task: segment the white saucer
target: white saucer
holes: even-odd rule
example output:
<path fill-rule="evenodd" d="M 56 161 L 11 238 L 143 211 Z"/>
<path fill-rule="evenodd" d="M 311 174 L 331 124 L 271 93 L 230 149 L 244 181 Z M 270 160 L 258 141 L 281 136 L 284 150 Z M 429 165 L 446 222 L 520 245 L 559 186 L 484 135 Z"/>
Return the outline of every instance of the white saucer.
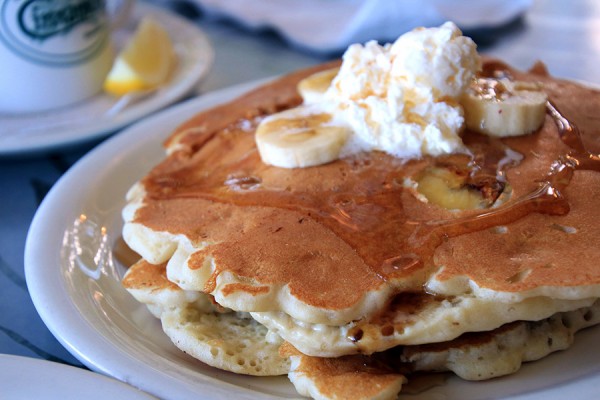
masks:
<path fill-rule="evenodd" d="M 196 25 L 164 9 L 140 1 L 136 3 L 130 22 L 124 28 L 116 32 L 114 36 L 116 46 L 118 50 L 133 33 L 140 19 L 146 15 L 151 15 L 166 28 L 174 43 L 178 58 L 178 66 L 167 86 L 132 103 L 118 111 L 118 99 L 103 93 L 75 106 L 41 113 L 21 114 L 0 113 L 0 155 L 7 155 L 39 152 L 98 139 L 115 131 L 180 99 L 191 91 L 207 73 L 213 61 L 214 53 L 207 37 Z"/>
<path fill-rule="evenodd" d="M 299 398 L 287 377 L 262 378 L 238 375 L 215 369 L 193 359 L 176 348 L 162 331 L 159 320 L 153 317 L 144 305 L 137 302 L 119 283 L 126 269 L 119 261 L 117 250 L 122 228 L 121 210 L 125 204 L 125 194 L 131 185 L 143 176 L 165 156 L 161 144 L 174 128 L 198 112 L 232 99 L 247 90 L 251 86 L 243 85 L 207 94 L 163 111 L 138 123 L 103 143 L 84 157 L 55 184 L 37 211 L 28 234 L 25 252 L 25 270 L 28 288 L 37 311 L 50 330 L 71 353 L 90 368 L 125 381 L 165 400 L 210 400 Z M 417 394 L 402 394 L 401 398 L 415 400 L 454 399 L 471 400 L 491 399 L 530 400 L 541 398 L 548 400 L 598 398 L 600 383 L 600 348 L 597 344 L 600 333 L 600 325 L 578 333 L 574 345 L 569 349 L 525 366 L 516 374 L 483 382 L 467 382 L 452 376 L 439 385 Z"/>
<path fill-rule="evenodd" d="M 118 399 L 139 400 L 150 400 L 155 398 L 141 391 L 114 379 L 82 369 L 44 360 L 18 356 L 0 354 L 0 386 L 3 399 L 19 400 L 44 399 L 77 400 L 81 399 L 92 400 Z"/>

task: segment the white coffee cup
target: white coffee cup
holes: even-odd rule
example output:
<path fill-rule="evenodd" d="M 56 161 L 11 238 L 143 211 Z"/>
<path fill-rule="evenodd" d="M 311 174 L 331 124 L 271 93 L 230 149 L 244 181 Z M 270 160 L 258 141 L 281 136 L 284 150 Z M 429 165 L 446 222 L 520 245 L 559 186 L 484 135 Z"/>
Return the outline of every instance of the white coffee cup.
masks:
<path fill-rule="evenodd" d="M 0 0 L 0 112 L 10 113 L 38 112 L 66 106 L 79 102 L 100 92 L 103 82 L 113 63 L 114 53 L 111 41 L 111 31 L 124 21 L 134 0 L 119 1 L 117 5 L 109 0 L 109 4 L 104 0 Z"/>

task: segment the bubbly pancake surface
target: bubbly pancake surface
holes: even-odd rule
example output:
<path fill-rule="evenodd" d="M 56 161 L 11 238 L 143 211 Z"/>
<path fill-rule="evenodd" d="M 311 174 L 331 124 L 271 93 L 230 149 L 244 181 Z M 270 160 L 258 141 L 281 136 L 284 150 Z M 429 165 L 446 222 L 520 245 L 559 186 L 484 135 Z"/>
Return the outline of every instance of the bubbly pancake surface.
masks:
<path fill-rule="evenodd" d="M 270 334 L 267 328 L 252 319 L 248 313 L 237 313 L 219 306 L 207 294 L 183 290 L 166 278 L 166 265 L 153 265 L 141 259 L 129 269 L 123 280 L 123 285 L 137 300 L 146 305 L 153 314 L 161 320 L 162 329 L 179 349 L 199 360 L 213 367 L 241 374 L 261 376 L 286 375 L 289 369 L 289 359 L 279 356 L 279 348 L 283 341 L 278 335 Z"/>
<path fill-rule="evenodd" d="M 523 362 L 538 360 L 553 352 L 566 349 L 573 343 L 575 333 L 582 329 L 600 323 L 600 300 L 596 300 L 591 306 L 567 312 L 557 313 L 546 319 L 538 321 L 518 321 L 504 325 L 494 331 L 468 333 L 452 341 L 440 343 L 433 343 L 420 346 L 407 346 L 402 348 L 400 359 L 409 364 L 411 369 L 426 371 L 441 371 L 450 370 L 462 378 L 469 380 L 483 380 L 512 373 L 518 370 Z"/>

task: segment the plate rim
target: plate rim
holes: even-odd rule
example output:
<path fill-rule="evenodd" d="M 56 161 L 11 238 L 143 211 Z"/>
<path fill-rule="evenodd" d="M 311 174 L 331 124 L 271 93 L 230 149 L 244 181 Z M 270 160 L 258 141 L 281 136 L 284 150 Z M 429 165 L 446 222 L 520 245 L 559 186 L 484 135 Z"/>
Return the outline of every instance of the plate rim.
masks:
<path fill-rule="evenodd" d="M 0 354 L 0 365 L 9 365 L 19 370 L 24 369 L 30 374 L 34 374 L 34 378 L 27 381 L 34 386 L 40 383 L 40 378 L 35 374 L 36 370 L 42 370 L 45 376 L 50 375 L 54 379 L 58 379 L 62 385 L 73 386 L 73 390 L 67 393 L 54 392 L 56 385 L 48 385 L 49 389 L 44 385 L 47 396 L 66 396 L 71 399 L 73 394 L 84 394 L 76 387 L 82 387 L 87 388 L 86 384 L 102 385 L 104 391 L 109 390 L 114 395 L 124 396 L 141 400 L 148 399 L 146 400 L 156 399 L 152 395 L 143 391 L 115 378 L 80 368 L 43 359 L 9 354 Z M 2 381 L 2 375 L 6 374 L 10 376 L 12 370 L 7 370 L 3 368 L 0 371 L 0 381 Z M 92 396 L 94 398 L 105 398 L 105 393 Z M 11 386 L 10 389 L 15 389 L 20 390 L 18 387 Z M 86 389 L 88 394 L 95 392 Z"/>

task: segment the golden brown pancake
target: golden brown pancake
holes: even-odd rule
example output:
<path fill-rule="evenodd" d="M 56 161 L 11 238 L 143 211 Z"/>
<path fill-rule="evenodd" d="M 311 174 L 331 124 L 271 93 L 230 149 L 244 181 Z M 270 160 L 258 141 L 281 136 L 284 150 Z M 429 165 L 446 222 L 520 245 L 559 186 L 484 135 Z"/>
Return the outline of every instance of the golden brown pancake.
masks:
<path fill-rule="evenodd" d="M 465 332 L 491 330 L 516 319 L 541 320 L 557 312 L 589 306 L 600 296 L 600 234 L 598 198 L 600 194 L 600 140 L 595 121 L 600 105 L 600 92 L 575 83 L 554 79 L 540 66 L 522 73 L 498 61 L 485 60 L 483 75 L 508 75 L 517 79 L 541 82 L 549 100 L 549 112 L 541 129 L 529 135 L 501 140 L 467 131 L 461 136 L 470 153 L 405 160 L 379 152 L 357 154 L 316 167 L 285 169 L 263 164 L 254 141 L 255 128 L 263 117 L 302 103 L 295 87 L 302 78 L 336 64 L 328 64 L 288 75 L 224 105 L 203 112 L 181 125 L 165 143 L 169 154 L 129 194 L 124 236 L 132 248 L 152 263 L 167 263 L 167 279 L 186 291 L 210 294 L 221 306 L 248 313 L 299 348 L 302 343 L 313 342 L 318 356 L 378 352 L 398 345 L 418 343 L 407 339 L 409 330 L 423 322 L 428 333 L 423 343 L 450 341 Z M 462 176 L 464 188 L 477 193 L 486 200 L 484 208 L 462 210 L 448 209 L 424 198 L 417 185 L 422 177 L 440 169 Z M 451 328 L 435 332 L 435 313 L 444 313 L 443 321 Z M 319 332 L 333 344 L 318 341 Z M 321 368 L 322 359 L 309 368 Z M 487 318 L 478 318 L 492 309 Z"/>
<path fill-rule="evenodd" d="M 280 351 L 282 355 L 291 358 L 290 379 L 300 394 L 317 399 L 343 399 L 350 400 L 389 399 L 396 398 L 406 380 L 403 375 L 375 358 L 358 355 L 335 358 L 328 358 L 310 357 L 301 353 L 288 343 L 284 343 Z"/>
<path fill-rule="evenodd" d="M 500 140 L 465 131 L 464 141 L 474 154 L 474 163 L 467 154 L 405 161 L 377 152 L 361 154 L 313 168 L 283 169 L 262 164 L 254 143 L 253 128 L 261 116 L 300 103 L 294 88 L 300 79 L 316 69 L 290 75 L 224 106 L 203 113 L 178 128 L 167 144 L 174 152 L 141 181 L 146 194 L 142 207 L 135 212 L 134 222 L 154 231 L 184 236 L 192 243 L 210 242 L 187 259 L 189 269 L 203 269 L 208 258 L 213 268 L 198 289 L 214 294 L 221 304 L 236 300 L 226 307 L 249 301 L 251 311 L 278 311 L 282 305 L 273 300 L 285 287 L 297 308 L 306 304 L 306 309 L 284 311 L 309 322 L 339 324 L 369 316 L 398 291 L 420 291 L 438 267 L 445 267 L 438 277 L 438 281 L 467 276 L 462 268 L 468 268 L 470 278 L 484 277 L 491 291 L 521 293 L 524 298 L 543 293 L 555 298 L 578 299 L 600 295 L 600 270 L 593 265 L 597 228 L 589 225 L 584 241 L 578 235 L 557 231 L 553 226 L 578 226 L 584 217 L 593 221 L 599 212 L 593 200 L 576 202 L 585 186 L 596 181 L 598 161 L 589 157 L 577 165 L 574 179 L 551 174 L 553 166 L 568 155 L 579 161 L 589 154 L 557 127 L 556 119 L 549 116 L 541 131 L 525 137 Z M 484 210 L 454 212 L 422 201 L 402 183 L 430 167 L 439 165 L 472 169 L 471 186 L 485 186 L 487 181 L 506 181 L 512 189 L 511 197 L 500 206 Z M 505 243 L 531 254 L 538 245 L 550 250 L 565 242 L 571 251 L 563 257 L 556 252 L 556 261 L 548 274 L 528 274 L 523 281 L 516 278 L 521 270 L 499 266 L 497 256 L 477 257 L 483 240 L 493 247 L 503 238 L 488 231 L 521 221 L 534 233 L 542 225 L 551 227 L 541 232 L 564 234 L 562 239 L 554 237 L 548 242 Z M 550 80 L 545 75 L 523 74 L 494 62 L 495 70 L 517 75 L 521 79 L 546 81 L 550 101 L 573 114 L 567 116 L 588 135 L 593 135 L 593 120 L 587 112 L 577 113 L 576 103 L 583 97 L 599 106 L 598 92 L 572 83 Z M 443 254 L 451 254 L 453 242 L 463 242 L 462 253 L 451 257 L 473 257 L 452 263 Z M 510 151 L 520 153 L 523 159 L 502 164 Z M 574 266 L 584 261 L 584 273 L 573 274 Z M 583 293 L 564 289 L 565 278 L 569 288 L 587 288 Z M 220 275 L 236 277 L 218 286 Z M 540 258 L 540 269 L 548 265 L 547 258 Z"/>

